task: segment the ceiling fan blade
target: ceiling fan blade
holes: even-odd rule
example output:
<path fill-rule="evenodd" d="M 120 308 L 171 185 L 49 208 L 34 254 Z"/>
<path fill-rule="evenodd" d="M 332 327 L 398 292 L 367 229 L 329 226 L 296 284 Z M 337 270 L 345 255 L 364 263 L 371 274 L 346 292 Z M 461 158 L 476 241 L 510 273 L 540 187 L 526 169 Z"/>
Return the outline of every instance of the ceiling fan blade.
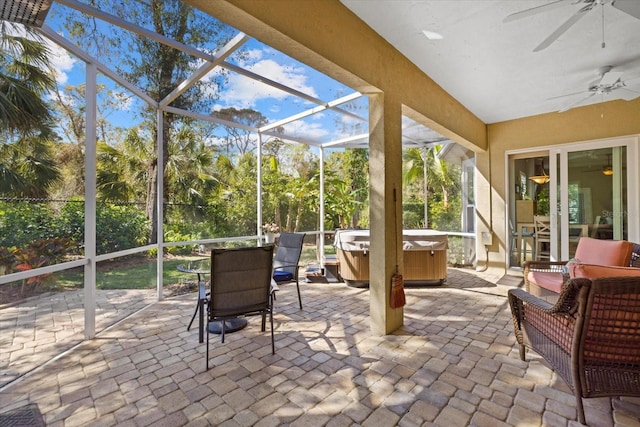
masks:
<path fill-rule="evenodd" d="M 576 106 L 582 103 L 588 99 L 596 94 L 595 92 L 590 92 L 588 95 L 575 102 L 568 105 L 557 111 L 560 112 L 564 112 L 575 107 Z"/>
<path fill-rule="evenodd" d="M 511 14 L 505 17 L 503 20 L 504 23 L 510 22 L 531 16 L 551 10 L 564 5 L 564 4 L 573 1 L 571 0 L 557 0 L 553 2 Z"/>
<path fill-rule="evenodd" d="M 640 2 L 633 0 L 615 0 L 612 2 L 612 6 L 619 10 L 628 14 L 640 20 Z"/>
<path fill-rule="evenodd" d="M 600 81 L 601 86 L 602 85 L 612 85 L 618 81 L 622 76 L 625 73 L 619 72 L 615 72 L 609 71 L 611 72 L 604 73 Z"/>
<path fill-rule="evenodd" d="M 589 4 L 578 11 L 573 15 L 549 36 L 539 45 L 532 52 L 537 52 L 544 49 L 550 45 L 571 27 L 576 23 L 583 17 L 593 8 L 593 4 Z"/>
<path fill-rule="evenodd" d="M 581 91 L 579 92 L 566 94 L 558 96 L 552 97 L 546 99 L 547 101 L 564 98 L 573 96 L 577 95 L 581 95 L 589 93 L 589 91 Z"/>

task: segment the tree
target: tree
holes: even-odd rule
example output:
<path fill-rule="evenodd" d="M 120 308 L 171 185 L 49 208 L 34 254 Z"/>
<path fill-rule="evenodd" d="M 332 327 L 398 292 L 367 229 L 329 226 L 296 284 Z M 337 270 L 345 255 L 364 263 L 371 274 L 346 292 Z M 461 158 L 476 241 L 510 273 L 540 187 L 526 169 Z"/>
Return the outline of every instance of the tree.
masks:
<path fill-rule="evenodd" d="M 44 101 L 46 93 L 55 88 L 55 82 L 48 58 L 50 53 L 46 45 L 39 36 L 27 27 L 22 27 L 0 19 L 0 132 L 10 134 L 17 132 L 25 134 L 38 133 L 43 131 L 51 126 L 51 115 L 48 104 Z"/>
<path fill-rule="evenodd" d="M 196 132 L 192 126 L 183 126 L 175 135 L 170 144 L 170 156 L 166 171 L 165 178 L 168 182 L 169 192 L 172 202 L 194 205 L 200 205 L 205 204 L 209 197 L 217 192 L 219 183 L 218 178 L 212 174 L 214 155 L 216 151 L 214 147 L 206 145 Z"/>
<path fill-rule="evenodd" d="M 417 148 L 410 148 L 405 150 L 403 155 L 404 159 L 403 172 L 403 185 L 406 189 L 412 182 L 421 181 L 422 185 L 422 194 L 424 205 L 424 226 L 428 228 L 431 222 L 428 214 L 429 210 L 429 201 L 441 200 L 442 204 L 442 209 L 446 212 L 449 208 L 449 199 L 452 191 L 458 191 L 460 186 L 459 178 L 460 174 L 459 168 L 454 168 L 447 162 L 439 158 L 438 155 L 443 146 L 439 144 L 433 146 Z M 434 189 L 438 188 L 437 194 Z"/>
<path fill-rule="evenodd" d="M 234 153 L 241 155 L 254 151 L 258 141 L 257 133 L 242 128 L 230 126 L 223 126 L 227 134 L 222 138 L 225 145 L 227 155 Z M 238 109 L 231 107 L 214 112 L 213 115 L 221 119 L 255 128 L 258 128 L 267 124 L 267 118 L 263 116 L 260 112 L 250 109 Z"/>
<path fill-rule="evenodd" d="M 92 17 L 71 17 L 66 24 L 70 34 L 86 50 L 99 57 L 112 59 L 116 70 L 128 80 L 144 90 L 156 101 L 162 101 L 201 64 L 200 60 L 178 50 L 159 43 L 145 36 L 140 36 L 114 26 L 106 26 L 102 23 L 96 23 Z M 145 2 L 129 0 L 118 2 L 95 0 L 94 5 L 125 20 L 150 29 L 177 42 L 201 49 L 212 50 L 223 45 L 230 38 L 231 28 L 179 1 L 165 0 L 152 0 Z M 158 143 L 162 145 L 163 159 L 151 158 L 148 164 L 146 194 L 146 214 L 152 225 L 150 232 L 150 241 L 155 243 L 157 234 L 157 208 L 158 196 L 157 181 L 158 173 L 165 173 L 171 153 L 169 142 L 178 131 L 175 126 L 180 123 L 189 123 L 191 119 L 168 113 L 161 114 L 162 139 L 158 141 L 155 109 L 147 106 L 142 113 L 147 131 L 151 135 L 152 153 L 158 153 Z M 172 106 L 184 109 L 206 110 L 217 96 L 216 81 L 198 81 L 172 102 Z M 169 188 L 165 179 L 165 203 L 169 196 Z"/>
<path fill-rule="evenodd" d="M 0 194 L 22 197 L 46 197 L 49 189 L 61 176 L 54 160 L 52 145 L 55 135 L 52 130 L 52 121 L 49 106 L 44 100 L 46 94 L 56 86 L 48 59 L 49 50 L 40 37 L 27 28 L 0 20 L 0 140 L 4 141 L 0 145 Z"/>
<path fill-rule="evenodd" d="M 263 153 L 262 185 L 263 189 L 263 214 L 266 222 L 275 222 L 282 231 L 299 231 L 307 227 L 316 228 L 319 196 L 318 157 L 314 155 L 308 145 L 286 143 L 278 138 L 273 138 L 264 144 Z M 309 224 L 310 214 L 316 214 L 315 218 Z"/>
<path fill-rule="evenodd" d="M 86 128 L 86 107 L 85 102 L 86 84 L 81 84 L 76 86 L 68 85 L 55 91 L 52 107 L 56 115 L 57 127 L 60 136 L 65 142 L 59 146 L 56 152 L 62 175 L 60 186 L 56 190 L 58 198 L 67 199 L 84 194 L 85 179 L 84 175 Z M 106 181 L 112 184 L 116 171 L 110 172 L 100 168 L 100 160 L 104 165 L 106 161 L 104 153 L 100 159 L 101 151 L 108 151 L 106 140 L 112 147 L 130 137 L 129 130 L 114 125 L 107 119 L 113 112 L 126 109 L 130 96 L 124 92 L 111 89 L 103 84 L 98 84 L 96 89 L 98 94 L 96 110 L 96 120 L 97 146 L 99 159 L 98 182 L 98 191 L 107 189 L 104 185 L 100 188 L 101 184 Z M 112 189 L 102 194 L 110 200 L 118 200 Z M 138 195 L 145 195 L 144 191 L 139 191 Z M 123 199 L 128 201 L 129 197 Z"/>
<path fill-rule="evenodd" d="M 0 144 L 0 194 L 17 197 L 44 198 L 48 196 L 48 191 L 60 178 L 60 173 L 53 152 L 53 146 L 48 133 L 41 133 L 40 135 L 24 136 L 11 143 Z"/>
<path fill-rule="evenodd" d="M 110 145 L 104 142 L 97 143 L 97 190 L 100 198 L 107 200 L 126 202 L 141 200 L 144 196 L 147 180 L 148 164 L 155 155 L 151 152 L 151 146 L 139 128 L 135 127 L 129 129 L 123 141 L 114 145 Z"/>
<path fill-rule="evenodd" d="M 362 226 L 367 226 L 362 217 L 368 206 L 369 182 L 369 172 L 368 149 L 349 148 L 342 152 L 332 153 L 327 164 L 327 177 L 325 181 L 325 199 L 328 215 L 334 214 L 339 226 L 343 228 L 356 228 Z"/>
<path fill-rule="evenodd" d="M 257 228 L 256 215 L 257 204 L 256 195 L 256 173 L 257 169 L 256 156 L 251 153 L 239 157 L 238 161 L 235 165 L 225 156 L 218 162 L 228 162 L 225 171 L 226 172 L 221 178 L 223 181 L 222 199 L 226 202 L 226 216 L 231 228 L 233 235 L 242 235 L 253 234 Z M 220 173 L 223 170 L 217 169 Z"/>

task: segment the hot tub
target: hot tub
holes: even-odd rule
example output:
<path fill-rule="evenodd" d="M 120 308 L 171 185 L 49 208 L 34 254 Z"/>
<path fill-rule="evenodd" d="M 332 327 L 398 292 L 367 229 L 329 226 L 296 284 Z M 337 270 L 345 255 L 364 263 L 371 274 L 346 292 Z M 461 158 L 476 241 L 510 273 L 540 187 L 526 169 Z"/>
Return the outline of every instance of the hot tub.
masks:
<path fill-rule="evenodd" d="M 423 229 L 424 230 L 403 230 L 403 277 L 406 284 L 415 284 L 433 282 L 443 283 L 447 277 L 447 259 L 448 239 L 447 234 L 439 231 Z M 340 275 L 348 285 L 359 287 L 369 286 L 369 261 L 370 241 L 369 230 L 337 230 L 334 243 L 339 262 L 339 271 Z"/>

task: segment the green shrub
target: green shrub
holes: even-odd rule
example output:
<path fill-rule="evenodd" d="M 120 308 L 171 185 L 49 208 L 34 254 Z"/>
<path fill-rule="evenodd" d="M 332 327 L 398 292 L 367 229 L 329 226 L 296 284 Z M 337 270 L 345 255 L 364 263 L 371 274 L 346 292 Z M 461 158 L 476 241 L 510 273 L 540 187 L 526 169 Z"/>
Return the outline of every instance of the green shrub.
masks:
<path fill-rule="evenodd" d="M 47 239 L 56 237 L 60 237 L 58 228 L 55 224 L 55 213 L 48 205 L 41 203 L 33 203 L 25 201 L 0 201 L 0 247 L 10 248 L 11 247 L 24 247 L 30 243 L 40 239 Z"/>
<path fill-rule="evenodd" d="M 408 229 L 417 229 L 422 228 L 423 224 L 423 215 L 415 212 L 409 211 L 405 211 L 403 214 L 403 228 Z"/>
<path fill-rule="evenodd" d="M 201 239 L 199 234 L 183 234 L 178 230 L 170 229 L 165 231 L 164 235 L 166 242 L 176 242 L 197 240 Z M 177 246 L 167 247 L 165 252 L 175 255 L 186 255 L 191 254 L 193 250 L 197 249 L 197 245 L 193 245 Z M 167 226 L 168 229 L 171 226 Z"/>
<path fill-rule="evenodd" d="M 98 203 L 96 207 L 96 249 L 98 254 L 114 252 L 146 244 L 148 240 L 149 224 L 143 212 L 133 206 Z M 65 236 L 70 237 L 77 247 L 79 253 L 84 243 L 84 203 L 77 199 L 69 202 L 62 209 L 60 221 Z"/>

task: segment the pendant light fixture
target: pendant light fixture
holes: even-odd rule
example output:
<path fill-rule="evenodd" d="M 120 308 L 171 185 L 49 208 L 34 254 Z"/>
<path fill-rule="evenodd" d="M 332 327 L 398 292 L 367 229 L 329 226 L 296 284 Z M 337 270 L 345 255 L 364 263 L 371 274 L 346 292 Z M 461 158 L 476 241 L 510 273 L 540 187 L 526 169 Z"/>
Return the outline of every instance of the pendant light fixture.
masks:
<path fill-rule="evenodd" d="M 528 179 L 534 182 L 539 185 L 543 185 L 549 182 L 551 180 L 550 179 L 549 175 L 545 172 L 543 164 L 541 162 L 540 167 L 542 173 L 539 175 L 530 176 Z"/>
<path fill-rule="evenodd" d="M 538 175 L 529 177 L 529 179 L 539 185 L 543 185 L 549 182 L 550 181 L 550 177 L 543 171 L 542 175 Z"/>

